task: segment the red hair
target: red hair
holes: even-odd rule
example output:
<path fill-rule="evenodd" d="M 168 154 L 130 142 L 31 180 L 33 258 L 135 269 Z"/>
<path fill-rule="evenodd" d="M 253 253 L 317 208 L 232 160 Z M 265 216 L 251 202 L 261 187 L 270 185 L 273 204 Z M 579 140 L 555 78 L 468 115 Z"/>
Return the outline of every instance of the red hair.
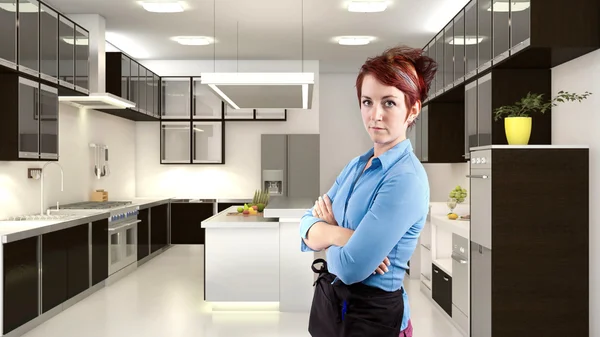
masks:
<path fill-rule="evenodd" d="M 431 83 L 437 70 L 437 64 L 432 58 L 423 55 L 423 50 L 412 48 L 405 46 L 399 46 L 387 50 L 381 55 L 368 59 L 361 68 L 356 81 L 356 86 L 359 105 L 361 104 L 362 88 L 363 79 L 365 75 L 370 74 L 374 76 L 378 81 L 386 85 L 395 87 L 404 93 L 406 106 L 410 110 L 417 101 L 423 102 L 427 98 Z"/>

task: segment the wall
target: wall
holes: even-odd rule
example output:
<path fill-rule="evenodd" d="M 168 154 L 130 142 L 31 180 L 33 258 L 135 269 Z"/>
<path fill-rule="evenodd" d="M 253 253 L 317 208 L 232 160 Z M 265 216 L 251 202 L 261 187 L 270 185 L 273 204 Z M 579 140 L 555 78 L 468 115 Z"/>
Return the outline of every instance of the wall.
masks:
<path fill-rule="evenodd" d="M 592 92 L 592 96 L 581 103 L 567 103 L 553 108 L 552 115 L 553 128 L 552 133 L 554 144 L 584 144 L 590 146 L 590 233 L 590 283 L 590 336 L 600 337 L 600 321 L 596 319 L 600 314 L 600 248 L 597 244 L 600 240 L 600 212 L 595 206 L 600 197 L 600 136 L 597 131 L 597 127 L 600 123 L 600 119 L 597 108 L 600 104 L 600 59 L 600 51 L 596 51 L 552 69 L 552 92 L 555 96 L 559 90 L 563 90 L 571 92 L 582 93 L 586 91 Z"/>
<path fill-rule="evenodd" d="M 320 179 L 321 193 L 325 193 L 331 186 L 337 176 L 343 168 L 352 158 L 365 152 L 373 146 L 361 119 L 356 93 L 355 83 L 356 73 L 321 73 L 320 80 L 320 110 L 319 121 L 321 133 L 321 175 Z M 457 184 L 468 189 L 469 183 L 466 177 L 468 173 L 468 164 L 424 164 L 430 181 L 431 201 L 446 201 L 450 192 Z"/>
<path fill-rule="evenodd" d="M 312 110 L 288 109 L 288 120 L 284 122 L 226 122 L 225 133 L 225 165 L 160 165 L 160 132 L 158 124 L 149 122 L 136 124 L 136 194 L 143 197 L 164 196 L 184 198 L 251 198 L 255 190 L 260 188 L 261 170 L 261 149 L 260 142 L 261 134 L 278 134 L 319 133 L 319 66 L 317 61 L 304 61 L 304 72 L 315 72 L 315 81 Z M 300 61 L 216 61 L 159 61 L 143 61 L 144 65 L 161 76 L 197 76 L 204 72 L 250 72 L 302 72 L 302 65 Z"/>
<path fill-rule="evenodd" d="M 60 192 L 60 169 L 55 165 L 49 165 L 46 169 L 44 185 L 45 193 L 45 205 L 55 205 L 58 200 L 62 204 L 88 200 L 91 191 L 100 188 L 108 190 L 110 200 L 135 197 L 135 123 L 116 117 L 95 111 L 81 110 L 61 103 L 59 110 L 60 162 L 64 172 L 64 191 Z M 41 168 L 45 162 L 0 162 L 0 220 L 10 216 L 38 213 L 40 209 L 40 180 L 27 179 L 27 168 Z M 93 150 L 88 146 L 90 142 L 104 143 L 109 147 L 109 167 L 112 174 L 97 181 L 93 174 L 94 161 Z"/>

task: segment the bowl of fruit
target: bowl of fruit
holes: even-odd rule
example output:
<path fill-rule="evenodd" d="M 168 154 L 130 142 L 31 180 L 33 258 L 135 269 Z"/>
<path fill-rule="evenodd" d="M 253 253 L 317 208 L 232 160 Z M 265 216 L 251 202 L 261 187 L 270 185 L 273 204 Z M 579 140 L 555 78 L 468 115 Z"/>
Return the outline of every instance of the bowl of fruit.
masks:
<path fill-rule="evenodd" d="M 269 195 L 268 191 L 256 190 L 255 194 L 251 203 L 240 206 L 237 209 L 238 213 L 240 213 L 246 216 L 249 215 L 256 215 L 263 212 L 269 200 Z"/>

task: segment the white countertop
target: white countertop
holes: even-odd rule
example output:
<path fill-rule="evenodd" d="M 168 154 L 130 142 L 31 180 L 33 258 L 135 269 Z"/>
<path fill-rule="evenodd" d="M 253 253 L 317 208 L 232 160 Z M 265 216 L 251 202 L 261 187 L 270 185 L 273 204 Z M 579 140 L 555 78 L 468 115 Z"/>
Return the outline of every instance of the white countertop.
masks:
<path fill-rule="evenodd" d="M 450 258 L 443 258 L 441 259 L 437 259 L 433 260 L 433 263 L 437 266 L 449 276 L 452 277 L 452 259 Z"/>
<path fill-rule="evenodd" d="M 315 199 L 305 198 L 272 197 L 271 197 L 267 206 L 264 211 L 264 216 L 268 218 L 290 218 L 301 219 L 305 212 L 309 209 L 314 205 Z"/>
<path fill-rule="evenodd" d="M 447 218 L 447 215 L 435 214 L 431 214 L 431 225 L 436 226 L 441 229 L 451 232 L 468 239 L 470 238 L 470 220 L 452 220 Z"/>
<path fill-rule="evenodd" d="M 232 206 L 219 213 L 201 222 L 201 227 L 210 229 L 217 228 L 277 228 L 279 225 L 278 219 L 274 218 L 265 218 L 263 214 L 259 213 L 255 215 L 238 215 L 237 208 L 239 206 Z M 236 213 L 236 215 L 228 215 L 228 213 Z"/>

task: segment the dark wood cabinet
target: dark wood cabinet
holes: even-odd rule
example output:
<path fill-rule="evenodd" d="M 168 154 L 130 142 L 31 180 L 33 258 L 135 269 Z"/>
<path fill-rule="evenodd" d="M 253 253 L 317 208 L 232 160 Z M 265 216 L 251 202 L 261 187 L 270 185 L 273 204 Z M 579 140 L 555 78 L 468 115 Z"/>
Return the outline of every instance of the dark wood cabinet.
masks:
<path fill-rule="evenodd" d="M 529 93 L 544 94 L 544 97 L 551 97 L 551 70 L 547 69 L 492 69 L 491 71 L 464 85 L 465 94 L 464 104 L 465 128 L 465 144 L 464 153 L 468 159 L 470 148 L 489 145 L 507 145 L 507 140 L 505 135 L 503 119 L 498 121 L 494 121 L 494 110 L 504 105 L 513 104 Z M 544 114 L 535 114 L 531 116 L 535 126 L 532 130 L 529 144 L 551 144 L 551 112 L 549 111 Z"/>
<path fill-rule="evenodd" d="M 68 271 L 67 254 L 68 256 L 68 241 L 65 240 L 65 236 L 63 231 L 57 231 L 42 235 L 42 314 L 61 304 L 67 299 Z"/>
<path fill-rule="evenodd" d="M 37 258 L 38 236 L 17 241 L 3 244 L 3 265 L 4 269 L 3 280 L 3 333 L 6 334 L 38 316 L 39 310 L 38 285 L 39 287 L 38 270 L 38 256 Z"/>
<path fill-rule="evenodd" d="M 3 99 L 3 122 L 0 126 L 0 140 L 3 145 L 0 149 L 0 160 L 13 161 L 24 160 L 28 161 L 43 160 L 57 160 L 59 148 L 58 129 L 58 93 L 57 89 L 26 78 L 13 73 L 0 74 L 0 95 Z"/>
<path fill-rule="evenodd" d="M 109 241 L 108 236 L 108 218 L 92 222 L 91 232 L 92 237 L 92 287 L 108 278 Z"/>
<path fill-rule="evenodd" d="M 150 254 L 150 227 L 149 209 L 140 209 L 138 215 L 138 220 L 141 220 L 137 225 L 137 257 L 138 261 L 143 259 Z"/>
<path fill-rule="evenodd" d="M 67 272 L 67 300 L 77 295 L 83 291 L 89 288 L 90 279 L 89 278 L 89 224 L 83 224 L 63 230 L 64 239 L 67 243 L 67 263 L 68 267 Z"/>
<path fill-rule="evenodd" d="M 440 268 L 434 264 L 432 264 L 432 298 L 448 315 L 452 316 L 452 278 Z"/>
<path fill-rule="evenodd" d="M 205 230 L 201 226 L 202 221 L 214 215 L 214 203 L 207 203 L 189 202 L 186 200 L 173 200 L 171 204 L 171 244 L 205 244 Z"/>
<path fill-rule="evenodd" d="M 168 245 L 168 233 L 169 211 L 169 204 L 163 204 L 150 208 L 150 246 L 151 248 L 150 253 L 153 253 L 164 247 Z"/>

